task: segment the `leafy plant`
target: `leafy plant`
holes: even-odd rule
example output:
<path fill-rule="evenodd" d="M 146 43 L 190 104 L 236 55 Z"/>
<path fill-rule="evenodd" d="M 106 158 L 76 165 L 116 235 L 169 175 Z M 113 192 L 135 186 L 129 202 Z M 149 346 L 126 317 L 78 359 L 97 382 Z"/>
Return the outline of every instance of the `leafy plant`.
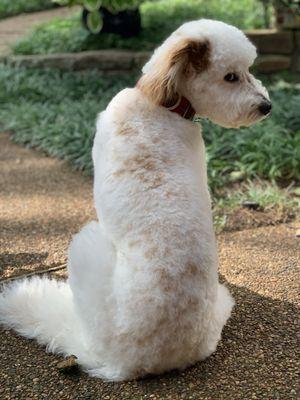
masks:
<path fill-rule="evenodd" d="M 35 70 L 12 67 L 0 64 L 0 129 L 14 131 L 14 140 L 27 145 L 40 148 L 53 156 L 69 160 L 75 167 L 91 172 L 91 149 L 95 127 L 95 120 L 97 113 L 104 109 L 112 97 L 121 89 L 135 84 L 137 76 L 107 76 L 97 71 L 75 72 L 62 72 L 54 70 Z M 300 84 L 283 74 L 269 79 L 265 82 L 269 90 L 273 104 L 272 117 L 249 128 L 238 130 L 225 129 L 202 120 L 203 134 L 206 144 L 209 183 L 215 197 L 222 196 L 226 187 L 234 183 L 237 179 L 244 180 L 260 178 L 287 183 L 300 180 L 300 116 L 299 112 L 300 92 Z"/>
<path fill-rule="evenodd" d="M 300 14 L 300 1 L 298 0 L 274 0 L 275 6 L 282 7 L 284 7 L 290 10 L 296 14 Z"/>
<path fill-rule="evenodd" d="M 112 13 L 116 13 L 124 10 L 138 7 L 140 0 L 52 0 L 52 1 L 61 5 L 67 6 L 79 5 L 83 6 L 88 12 L 87 17 L 87 23 L 88 27 L 92 33 L 97 33 L 101 31 L 103 24 L 102 18 L 99 12 L 100 7 L 105 8 Z"/>
<path fill-rule="evenodd" d="M 37 11 L 41 10 L 48 9 L 54 6 L 53 2 L 50 0 L 13 0 L 15 1 L 9 0 L 0 0 L 0 19 L 5 18 L 23 13 Z"/>
<path fill-rule="evenodd" d="M 105 108 L 110 99 L 119 91 L 126 86 L 131 86 L 135 80 L 134 76 L 125 77 L 113 76 L 109 78 L 99 72 L 91 71 L 84 73 L 64 73 L 54 70 L 28 70 L 20 68 L 12 68 L 0 64 L 0 129 L 14 131 L 14 140 L 31 147 L 36 147 L 45 151 L 49 155 L 68 160 L 76 169 L 83 169 L 90 173 L 92 172 L 91 149 L 95 128 L 95 120 L 98 113 Z"/>
<path fill-rule="evenodd" d="M 188 0 L 165 0 L 151 1 L 142 2 L 140 9 L 143 29 L 137 37 L 123 38 L 116 34 L 106 33 L 101 32 L 101 41 L 96 35 L 89 35 L 88 31 L 82 27 L 79 12 L 70 17 L 62 19 L 56 19 L 37 27 L 34 31 L 14 46 L 14 54 L 39 54 L 63 52 L 72 52 L 89 50 L 115 48 L 135 50 L 151 50 L 164 39 L 182 23 L 191 20 L 204 17 L 218 19 L 228 23 L 232 23 L 243 29 L 264 27 L 263 6 L 255 0 L 222 0 Z"/>

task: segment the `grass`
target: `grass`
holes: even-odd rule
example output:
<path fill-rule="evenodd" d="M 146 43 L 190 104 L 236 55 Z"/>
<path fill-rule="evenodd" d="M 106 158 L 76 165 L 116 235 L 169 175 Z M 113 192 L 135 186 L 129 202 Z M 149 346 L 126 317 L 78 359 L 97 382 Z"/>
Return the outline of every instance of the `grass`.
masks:
<path fill-rule="evenodd" d="M 51 0 L 0 0 L 0 19 L 6 18 L 11 16 L 18 15 L 24 13 L 42 10 L 48 9 L 54 7 L 54 3 L 51 2 Z"/>
<path fill-rule="evenodd" d="M 0 65 L 0 129 L 14 131 L 14 140 L 25 145 L 42 149 L 52 156 L 69 160 L 74 167 L 91 172 L 91 149 L 95 127 L 95 119 L 98 112 L 105 108 L 112 96 L 125 86 L 133 86 L 136 76 L 112 76 L 108 77 L 97 71 L 75 72 L 62 72 L 55 70 L 34 70 L 11 67 L 7 65 Z M 273 113 L 272 117 L 249 128 L 245 128 L 238 131 L 219 127 L 203 120 L 203 133 L 206 142 L 209 180 L 214 196 L 219 197 L 224 194 L 224 188 L 237 181 L 257 178 L 278 181 L 284 185 L 300 179 L 300 115 L 299 111 L 300 95 L 300 84 L 292 78 L 284 75 L 268 78 L 267 83 L 273 103 Z"/>
<path fill-rule="evenodd" d="M 299 205 L 300 198 L 294 194 L 295 188 L 294 183 L 285 188 L 281 188 L 274 182 L 263 181 L 258 178 L 254 181 L 249 180 L 239 185 L 237 189 L 228 191 L 227 195 L 218 199 L 215 205 L 215 211 L 217 212 L 219 208 L 222 210 L 226 210 L 229 212 L 235 209 L 242 204 L 244 200 L 251 201 L 249 202 L 257 203 L 259 210 L 266 211 L 276 208 L 283 208 L 296 210 Z"/>
<path fill-rule="evenodd" d="M 286 222 L 295 218 L 299 220 L 300 214 L 300 193 L 297 194 L 297 188 L 294 183 L 285 188 L 281 188 L 274 182 L 263 181 L 259 179 L 252 181 L 247 181 L 242 183 L 236 187 L 231 187 L 227 190 L 225 195 L 214 200 L 213 207 L 214 223 L 216 231 L 220 232 L 226 229 L 232 229 L 247 228 L 255 226 L 268 225 L 274 225 L 280 222 Z M 258 212 L 253 213 L 243 206 L 245 200 L 252 203 L 256 203 L 258 207 Z"/>
<path fill-rule="evenodd" d="M 264 27 L 263 10 L 262 3 L 257 0 L 209 0 L 167 0 L 151 1 L 147 0 L 141 6 L 141 12 L 143 29 L 138 37 L 124 39 L 117 35 L 111 34 L 90 35 L 82 26 L 78 12 L 71 17 L 63 19 L 55 19 L 50 22 L 36 28 L 31 34 L 15 45 L 13 49 L 15 54 L 40 54 L 66 52 L 77 52 L 87 50 L 115 48 L 138 50 L 151 50 L 181 24 L 186 21 L 204 17 L 223 20 L 244 29 Z"/>

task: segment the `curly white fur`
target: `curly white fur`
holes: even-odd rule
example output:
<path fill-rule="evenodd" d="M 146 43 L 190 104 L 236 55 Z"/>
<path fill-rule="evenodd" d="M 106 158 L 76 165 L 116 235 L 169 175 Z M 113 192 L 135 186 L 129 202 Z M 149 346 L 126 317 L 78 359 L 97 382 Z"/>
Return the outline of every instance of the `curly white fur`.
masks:
<path fill-rule="evenodd" d="M 168 101 L 168 96 L 183 95 L 189 99 L 198 114 L 225 126 L 249 125 L 263 117 L 258 108 L 262 101 L 267 99 L 267 91 L 247 72 L 256 55 L 255 49 L 242 32 L 231 26 L 215 21 L 201 20 L 185 24 L 163 43 L 144 68 L 140 86 L 132 89 L 126 89 L 118 93 L 98 119 L 93 151 L 95 174 L 94 188 L 95 204 L 99 221 L 88 224 L 73 240 L 70 246 L 68 267 L 69 279 L 67 283 L 38 278 L 17 282 L 5 288 L 0 296 L 0 322 L 27 337 L 35 338 L 52 351 L 76 355 L 79 362 L 91 375 L 111 380 L 128 380 L 150 373 L 159 373 L 176 368 L 183 368 L 207 357 L 215 351 L 223 327 L 230 315 L 233 301 L 227 289 L 218 282 L 218 262 L 207 183 L 204 146 L 199 125 L 187 120 L 163 107 L 159 101 Z M 238 82 L 227 82 L 223 76 L 233 72 L 239 76 Z"/>

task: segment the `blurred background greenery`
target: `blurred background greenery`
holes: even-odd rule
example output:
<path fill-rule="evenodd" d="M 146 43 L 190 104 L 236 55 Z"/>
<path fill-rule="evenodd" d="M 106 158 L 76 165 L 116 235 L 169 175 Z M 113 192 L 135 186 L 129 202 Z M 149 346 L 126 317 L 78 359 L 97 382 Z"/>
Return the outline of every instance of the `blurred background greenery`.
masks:
<path fill-rule="evenodd" d="M 59 18 L 38 27 L 26 38 L 18 43 L 14 48 L 15 54 L 38 54 L 64 52 L 70 52 L 99 49 L 118 48 L 137 50 L 151 50 L 181 24 L 186 21 L 204 17 L 218 19 L 235 25 L 242 29 L 262 28 L 266 25 L 265 10 L 263 2 L 256 0 L 157 0 L 141 2 L 140 9 L 141 23 L 142 29 L 137 36 L 126 38 L 113 33 L 102 33 L 98 36 L 90 34 L 84 27 L 81 21 L 81 10 L 75 10 L 73 16 L 65 18 Z M 267 6 L 268 24 L 270 17 L 270 7 L 269 2 Z"/>

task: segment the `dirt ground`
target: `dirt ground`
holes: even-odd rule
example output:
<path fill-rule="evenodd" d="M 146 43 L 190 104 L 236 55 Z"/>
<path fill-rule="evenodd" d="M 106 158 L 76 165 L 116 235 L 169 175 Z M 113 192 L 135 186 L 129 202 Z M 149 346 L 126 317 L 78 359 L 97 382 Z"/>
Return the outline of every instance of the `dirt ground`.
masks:
<path fill-rule="evenodd" d="M 7 55 L 10 51 L 10 45 L 17 41 L 27 34 L 33 29 L 33 27 L 39 24 L 45 23 L 56 17 L 65 17 L 75 12 L 78 7 L 62 7 L 53 9 L 20 15 L 0 20 L 0 55 Z"/>
<path fill-rule="evenodd" d="M 222 339 L 215 354 L 207 360 L 181 372 L 175 371 L 164 375 L 126 383 L 112 383 L 90 378 L 82 372 L 65 375 L 58 371 L 57 364 L 63 357 L 46 353 L 44 348 L 31 341 L 19 337 L 12 331 L 0 329 L 0 399 L 102 400 L 183 399 L 205 400 L 298 399 L 300 394 L 298 377 L 300 360 L 299 339 L 299 286 L 300 242 L 290 224 L 277 225 L 223 233 L 218 236 L 220 263 L 220 279 L 227 284 L 236 301 L 236 305 L 231 318 L 224 330 Z M 66 259 L 66 249 L 72 235 L 86 222 L 94 218 L 92 199 L 92 180 L 73 170 L 66 163 L 49 158 L 38 152 L 24 148 L 9 141 L 7 134 L 0 134 L 0 245 L 1 249 L 0 272 L 2 279 L 62 264 Z"/>

